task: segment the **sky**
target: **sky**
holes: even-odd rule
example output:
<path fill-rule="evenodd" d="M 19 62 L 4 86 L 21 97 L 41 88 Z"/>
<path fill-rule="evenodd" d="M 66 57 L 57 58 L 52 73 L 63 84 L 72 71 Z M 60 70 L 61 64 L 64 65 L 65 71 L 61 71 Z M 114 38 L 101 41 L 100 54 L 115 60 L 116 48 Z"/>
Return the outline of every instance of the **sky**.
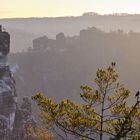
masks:
<path fill-rule="evenodd" d="M 0 0 L 0 18 L 4 18 L 23 17 L 51 17 L 70 16 L 79 16 L 86 12 L 96 12 L 102 14 L 117 13 L 121 13 L 140 14 L 140 0 Z"/>

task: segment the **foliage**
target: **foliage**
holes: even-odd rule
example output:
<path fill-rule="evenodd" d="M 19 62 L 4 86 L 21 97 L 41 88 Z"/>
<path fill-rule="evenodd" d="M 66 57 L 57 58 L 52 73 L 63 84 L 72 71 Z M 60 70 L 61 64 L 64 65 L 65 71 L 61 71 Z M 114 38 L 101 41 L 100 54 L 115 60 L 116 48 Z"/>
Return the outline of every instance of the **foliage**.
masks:
<path fill-rule="evenodd" d="M 115 67 L 116 64 L 113 62 L 108 68 L 104 69 L 98 69 L 96 75 L 95 81 L 96 85 L 96 89 L 89 87 L 91 86 L 83 85 L 81 87 L 82 92 L 80 95 L 84 103 L 75 103 L 68 99 L 64 99 L 59 103 L 57 103 L 51 99 L 47 98 L 41 92 L 32 97 L 38 104 L 41 112 L 40 115 L 42 122 L 49 128 L 53 128 L 57 127 L 67 134 L 73 135 L 80 139 L 94 140 L 97 139 L 103 140 L 103 136 L 104 136 L 111 140 L 120 140 L 123 138 L 128 138 L 132 140 L 136 140 L 140 139 L 140 130 L 139 132 L 140 126 L 140 108 L 138 99 L 135 104 L 131 105 L 127 103 L 129 95 L 130 95 L 130 91 L 127 89 L 119 82 L 118 75 L 116 72 Z"/>
<path fill-rule="evenodd" d="M 53 138 L 53 134 L 47 131 L 45 127 L 39 126 L 34 126 L 34 127 L 31 125 L 27 125 L 26 128 L 26 133 L 27 131 L 26 135 L 29 137 L 38 138 L 42 140 L 52 140 Z"/>

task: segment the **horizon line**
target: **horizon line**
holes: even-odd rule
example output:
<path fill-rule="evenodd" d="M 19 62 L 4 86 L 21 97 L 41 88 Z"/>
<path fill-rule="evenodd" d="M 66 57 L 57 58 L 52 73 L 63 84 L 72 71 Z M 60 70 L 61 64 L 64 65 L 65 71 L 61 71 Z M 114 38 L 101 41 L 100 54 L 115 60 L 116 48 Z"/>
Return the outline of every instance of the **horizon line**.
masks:
<path fill-rule="evenodd" d="M 1 18 L 0 19 L 0 20 L 3 19 L 1 20 L 5 19 L 3 20 L 8 19 L 23 19 L 38 18 L 63 18 L 76 17 L 80 17 L 84 16 L 82 17 L 86 16 L 84 17 L 89 16 L 131 16 L 140 15 L 140 13 L 133 13 L 119 12 L 110 13 L 106 14 L 102 14 L 97 12 L 86 12 L 80 15 L 75 15 L 77 16 L 73 15 L 59 16 L 31 16 L 27 17 L 29 16 L 25 17 L 24 16 L 22 17 L 7 17 L 3 18 L 5 17 Z"/>

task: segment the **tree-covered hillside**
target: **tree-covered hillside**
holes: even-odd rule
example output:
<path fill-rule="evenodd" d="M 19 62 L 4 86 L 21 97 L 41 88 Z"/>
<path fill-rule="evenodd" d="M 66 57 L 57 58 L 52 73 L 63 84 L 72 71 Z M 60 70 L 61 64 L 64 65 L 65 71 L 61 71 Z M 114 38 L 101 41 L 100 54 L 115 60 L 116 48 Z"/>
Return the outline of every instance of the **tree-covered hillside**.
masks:
<path fill-rule="evenodd" d="M 77 87 L 84 83 L 91 84 L 92 78 L 95 76 L 94 73 L 98 67 L 107 65 L 111 60 L 115 61 L 119 64 L 118 68 L 123 81 L 132 89 L 138 89 L 140 81 L 139 78 L 140 65 L 139 58 L 140 34 L 133 32 L 126 33 L 121 30 L 108 32 L 105 32 L 97 28 L 93 27 L 85 30 L 81 30 L 78 36 L 65 37 L 65 35 L 61 33 L 57 35 L 56 39 L 50 39 L 46 37 L 46 45 L 41 48 L 42 44 L 41 37 L 36 39 L 41 45 L 37 48 L 33 47 L 28 49 L 28 52 L 15 53 L 10 55 L 9 60 L 13 71 L 17 71 L 14 74 L 17 85 L 17 91 L 19 96 L 28 95 L 32 95 L 38 91 L 42 91 L 48 94 L 49 97 L 52 97 L 57 99 L 61 99 L 62 97 L 73 98 L 74 100 L 78 100 L 79 91 Z M 61 43 L 61 37 L 59 36 L 63 36 L 63 40 Z"/>

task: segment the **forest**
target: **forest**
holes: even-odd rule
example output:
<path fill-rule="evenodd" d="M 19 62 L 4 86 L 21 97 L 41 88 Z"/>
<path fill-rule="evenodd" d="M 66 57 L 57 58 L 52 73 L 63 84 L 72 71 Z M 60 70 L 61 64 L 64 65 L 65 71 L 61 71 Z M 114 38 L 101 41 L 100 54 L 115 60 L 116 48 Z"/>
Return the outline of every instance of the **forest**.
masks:
<path fill-rule="evenodd" d="M 132 32 L 127 33 L 121 30 L 106 32 L 97 28 L 93 27 L 80 31 L 79 35 L 75 36 L 68 37 L 62 32 L 56 35 L 56 39 L 50 39 L 46 36 L 41 36 L 33 40 L 33 47 L 29 47 L 27 52 L 23 52 L 11 53 L 9 56 L 9 62 L 11 66 L 11 70 L 13 71 L 16 82 L 16 89 L 19 97 L 23 97 L 25 95 L 29 95 L 31 96 L 37 92 L 40 91 L 44 92 L 48 96 L 58 100 L 64 97 L 76 100 L 77 102 L 80 90 L 77 88 L 84 83 L 91 84 L 94 76 L 95 78 L 95 70 L 99 67 L 107 66 L 111 61 L 115 61 L 118 65 L 117 68 L 121 77 L 123 82 L 135 93 L 139 87 L 139 79 L 138 74 L 140 69 L 139 64 L 139 50 L 140 42 L 139 44 L 140 37 L 140 33 Z"/>

